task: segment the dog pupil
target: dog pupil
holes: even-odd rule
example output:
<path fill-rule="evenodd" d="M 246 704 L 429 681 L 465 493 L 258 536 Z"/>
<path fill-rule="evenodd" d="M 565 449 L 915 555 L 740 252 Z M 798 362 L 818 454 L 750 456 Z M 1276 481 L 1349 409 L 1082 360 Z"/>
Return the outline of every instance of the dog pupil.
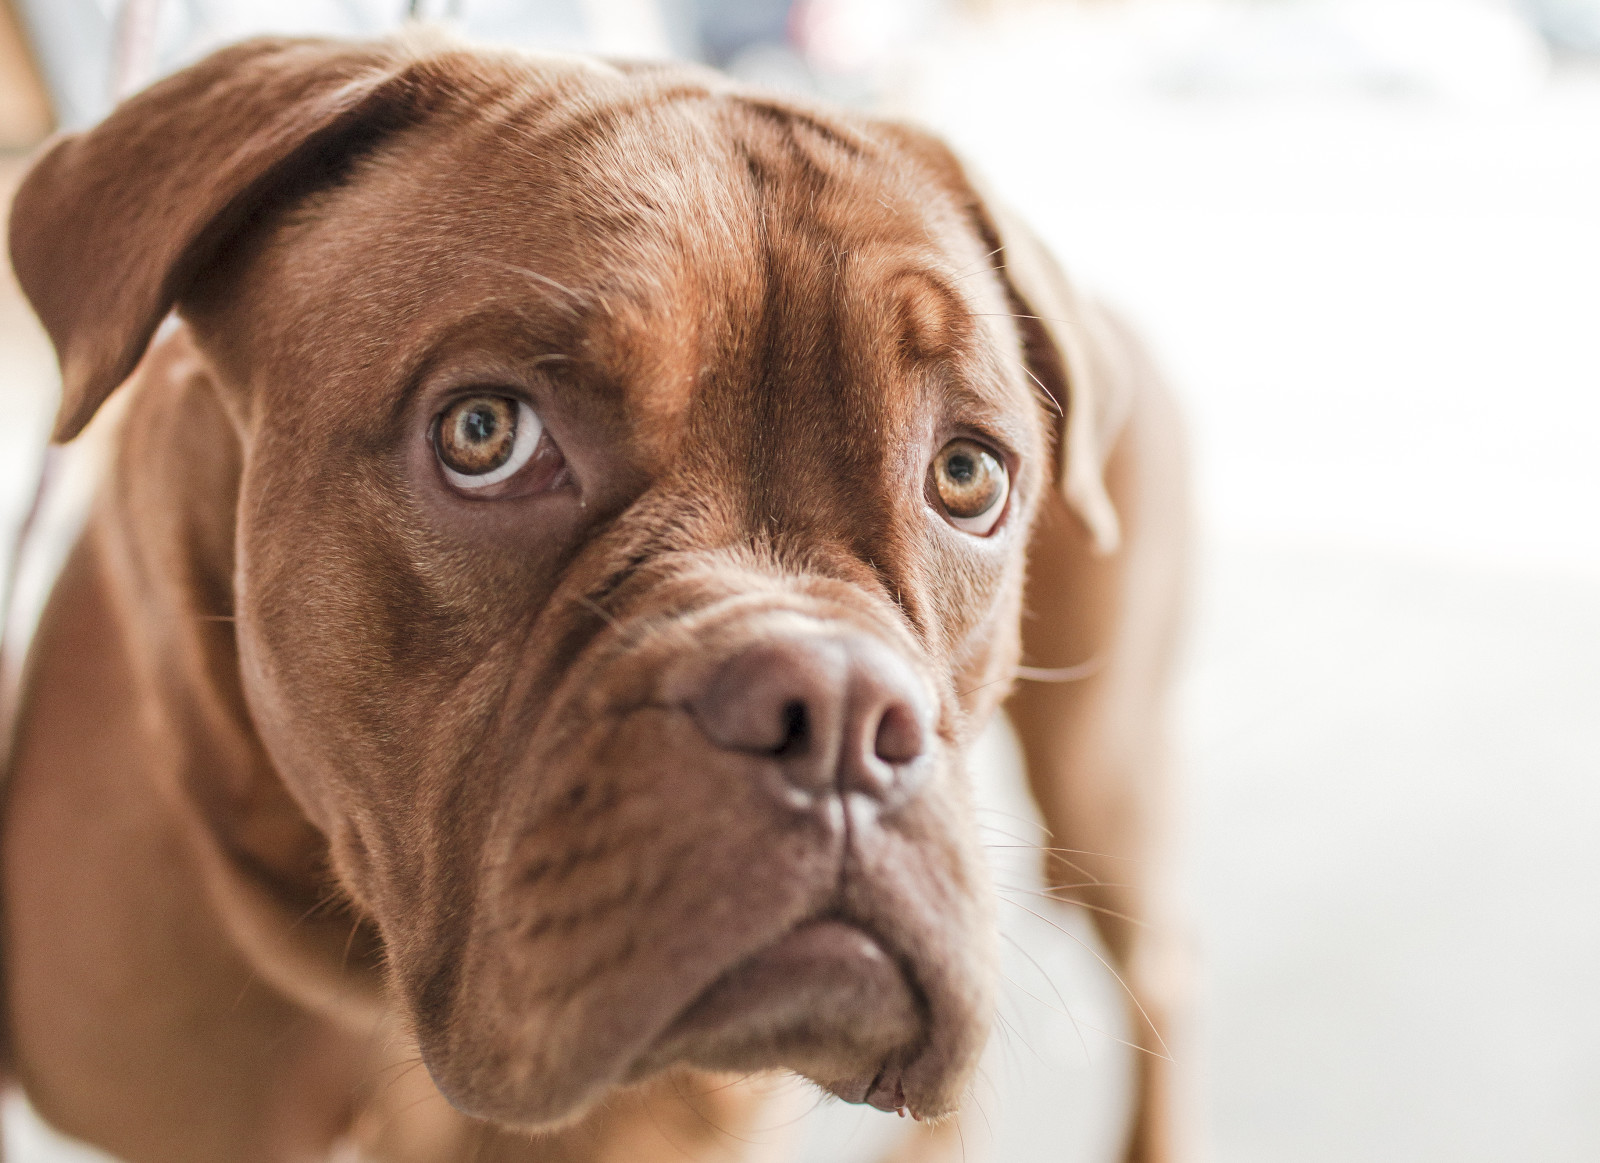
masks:
<path fill-rule="evenodd" d="M 947 473 L 956 483 L 967 484 L 975 477 L 975 463 L 969 455 L 959 454 L 950 458 L 947 464 Z"/>
<path fill-rule="evenodd" d="M 486 407 L 479 407 L 469 412 L 464 419 L 465 436 L 474 443 L 485 443 L 493 437 L 498 426 L 497 418 L 492 410 Z"/>

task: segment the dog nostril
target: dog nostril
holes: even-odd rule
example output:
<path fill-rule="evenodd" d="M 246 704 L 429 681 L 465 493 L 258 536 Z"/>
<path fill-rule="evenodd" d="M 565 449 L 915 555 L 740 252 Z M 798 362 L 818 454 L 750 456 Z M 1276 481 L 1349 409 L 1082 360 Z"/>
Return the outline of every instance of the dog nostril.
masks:
<path fill-rule="evenodd" d="M 860 633 L 773 636 L 750 643 L 716 665 L 703 687 L 686 705 L 708 741 L 718 748 L 763 759 L 759 778 L 788 806 L 810 807 L 827 793 L 869 797 L 890 811 L 913 796 L 927 774 L 920 762 L 934 746 L 932 709 L 912 665 L 886 645 Z"/>
<path fill-rule="evenodd" d="M 791 700 L 782 707 L 781 740 L 771 753 L 778 758 L 802 754 L 806 749 L 811 735 L 810 716 L 805 703 L 798 700 Z"/>
<path fill-rule="evenodd" d="M 885 709 L 878 724 L 874 741 L 874 751 L 877 758 L 893 766 L 908 763 L 921 756 L 926 748 L 925 729 L 920 717 L 906 704 L 895 701 Z"/>
<path fill-rule="evenodd" d="M 783 760 L 787 768 L 805 769 L 807 779 L 823 780 L 827 773 L 820 769 L 837 748 L 842 690 L 847 682 L 848 660 L 842 648 L 830 639 L 778 639 L 751 644 L 720 664 L 689 707 L 709 741 L 721 748 Z"/>

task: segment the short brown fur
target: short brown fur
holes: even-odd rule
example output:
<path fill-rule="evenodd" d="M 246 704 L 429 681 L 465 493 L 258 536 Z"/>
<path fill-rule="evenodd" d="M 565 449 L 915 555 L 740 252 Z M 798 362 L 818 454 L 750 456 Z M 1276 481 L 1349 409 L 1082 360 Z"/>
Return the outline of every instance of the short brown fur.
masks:
<path fill-rule="evenodd" d="M 979 194 L 943 146 L 913 129 L 744 92 L 702 71 L 487 53 L 445 44 L 260 41 L 227 50 L 129 100 L 99 128 L 50 146 L 17 196 L 11 227 L 13 264 L 60 352 L 65 389 L 56 438 L 70 440 L 131 374 L 114 464 L 34 639 L 3 824 L 9 1067 L 48 1120 L 129 1160 L 304 1160 L 351 1141 L 376 1160 L 736 1158 L 767 1097 L 759 1080 L 729 1087 L 715 1072 L 789 1067 L 839 1095 L 938 1119 L 956 1110 L 989 1029 L 994 928 L 961 756 L 1007 694 L 1017 664 L 1100 663 L 1083 682 L 1023 685 L 1009 704 L 1055 846 L 1050 883 L 1078 882 L 1139 1005 L 1140 1097 L 1128 1160 L 1178 1159 L 1164 1041 L 1180 1004 L 1157 886 L 1163 703 L 1183 577 L 1182 455 L 1164 394 L 1124 330 L 1068 288 L 1041 247 Z M 816 811 L 784 815 L 760 789 L 761 763 L 710 744 L 694 709 L 716 667 L 765 642 L 820 635 L 902 661 L 932 732 L 905 799 L 828 798 Z M 891 953 L 915 1027 L 827 1019 L 685 1033 L 681 1017 L 736 965 L 818 918 L 849 923 Z M 532 399 L 571 470 L 572 489 L 488 502 L 455 496 L 436 467 L 429 419 L 466 387 L 490 384 Z M 989 440 L 1007 460 L 1013 493 L 995 534 L 973 538 L 941 521 L 925 492 L 928 459 L 958 435 Z M 906 1149 L 938 1158 L 937 1130 Z"/>

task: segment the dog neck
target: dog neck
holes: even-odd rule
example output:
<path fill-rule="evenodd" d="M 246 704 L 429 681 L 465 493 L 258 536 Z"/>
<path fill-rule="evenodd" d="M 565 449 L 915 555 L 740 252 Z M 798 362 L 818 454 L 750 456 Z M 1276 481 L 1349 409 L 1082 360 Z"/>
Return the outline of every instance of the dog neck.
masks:
<path fill-rule="evenodd" d="M 242 451 L 203 358 L 182 326 L 155 344 L 136 377 L 113 471 L 91 517 L 90 535 L 99 544 L 119 607 L 114 610 L 144 704 L 140 709 L 153 763 L 145 774 L 181 819 L 217 914 L 260 975 L 286 995 L 350 1032 L 369 1033 L 381 1018 L 385 1004 L 376 937 L 330 877 L 324 840 L 289 794 L 258 741 L 246 707 L 233 632 L 233 533 Z"/>

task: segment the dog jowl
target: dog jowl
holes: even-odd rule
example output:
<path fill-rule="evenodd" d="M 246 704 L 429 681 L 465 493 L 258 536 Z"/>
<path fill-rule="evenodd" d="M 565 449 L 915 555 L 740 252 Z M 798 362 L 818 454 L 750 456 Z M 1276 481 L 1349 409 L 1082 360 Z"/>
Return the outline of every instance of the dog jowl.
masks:
<path fill-rule="evenodd" d="M 740 91 L 701 71 L 487 54 L 444 45 L 265 41 L 232 48 L 150 89 L 40 159 L 14 203 L 12 261 L 61 354 L 65 390 L 56 438 L 71 439 L 130 374 L 115 467 L 55 601 L 93 592 L 130 736 L 118 743 L 114 795 L 146 800 L 181 840 L 220 939 L 282 995 L 341 1029 L 360 1030 L 367 1003 L 404 1021 L 437 1088 L 457 1109 L 507 1127 L 548 1128 L 581 1119 L 613 1092 L 671 1069 L 795 1070 L 841 1098 L 936 1119 L 957 1107 L 990 1029 L 996 939 L 962 755 L 1006 692 L 1018 660 L 1025 552 L 1037 507 L 1056 491 L 1065 361 L 1006 272 L 994 220 L 943 147 L 910 129 Z M 14 1057 L 43 1094 L 55 1084 L 18 995 L 51 961 L 24 939 L 12 953 Z M 28 805 L 28 740 L 71 724 L 46 696 L 52 668 L 41 663 L 14 795 Z M 1091 466 L 1066 470 L 1067 499 L 1108 544 L 1116 532 Z M 314 905 L 332 895 L 356 939 L 322 942 Z"/>

